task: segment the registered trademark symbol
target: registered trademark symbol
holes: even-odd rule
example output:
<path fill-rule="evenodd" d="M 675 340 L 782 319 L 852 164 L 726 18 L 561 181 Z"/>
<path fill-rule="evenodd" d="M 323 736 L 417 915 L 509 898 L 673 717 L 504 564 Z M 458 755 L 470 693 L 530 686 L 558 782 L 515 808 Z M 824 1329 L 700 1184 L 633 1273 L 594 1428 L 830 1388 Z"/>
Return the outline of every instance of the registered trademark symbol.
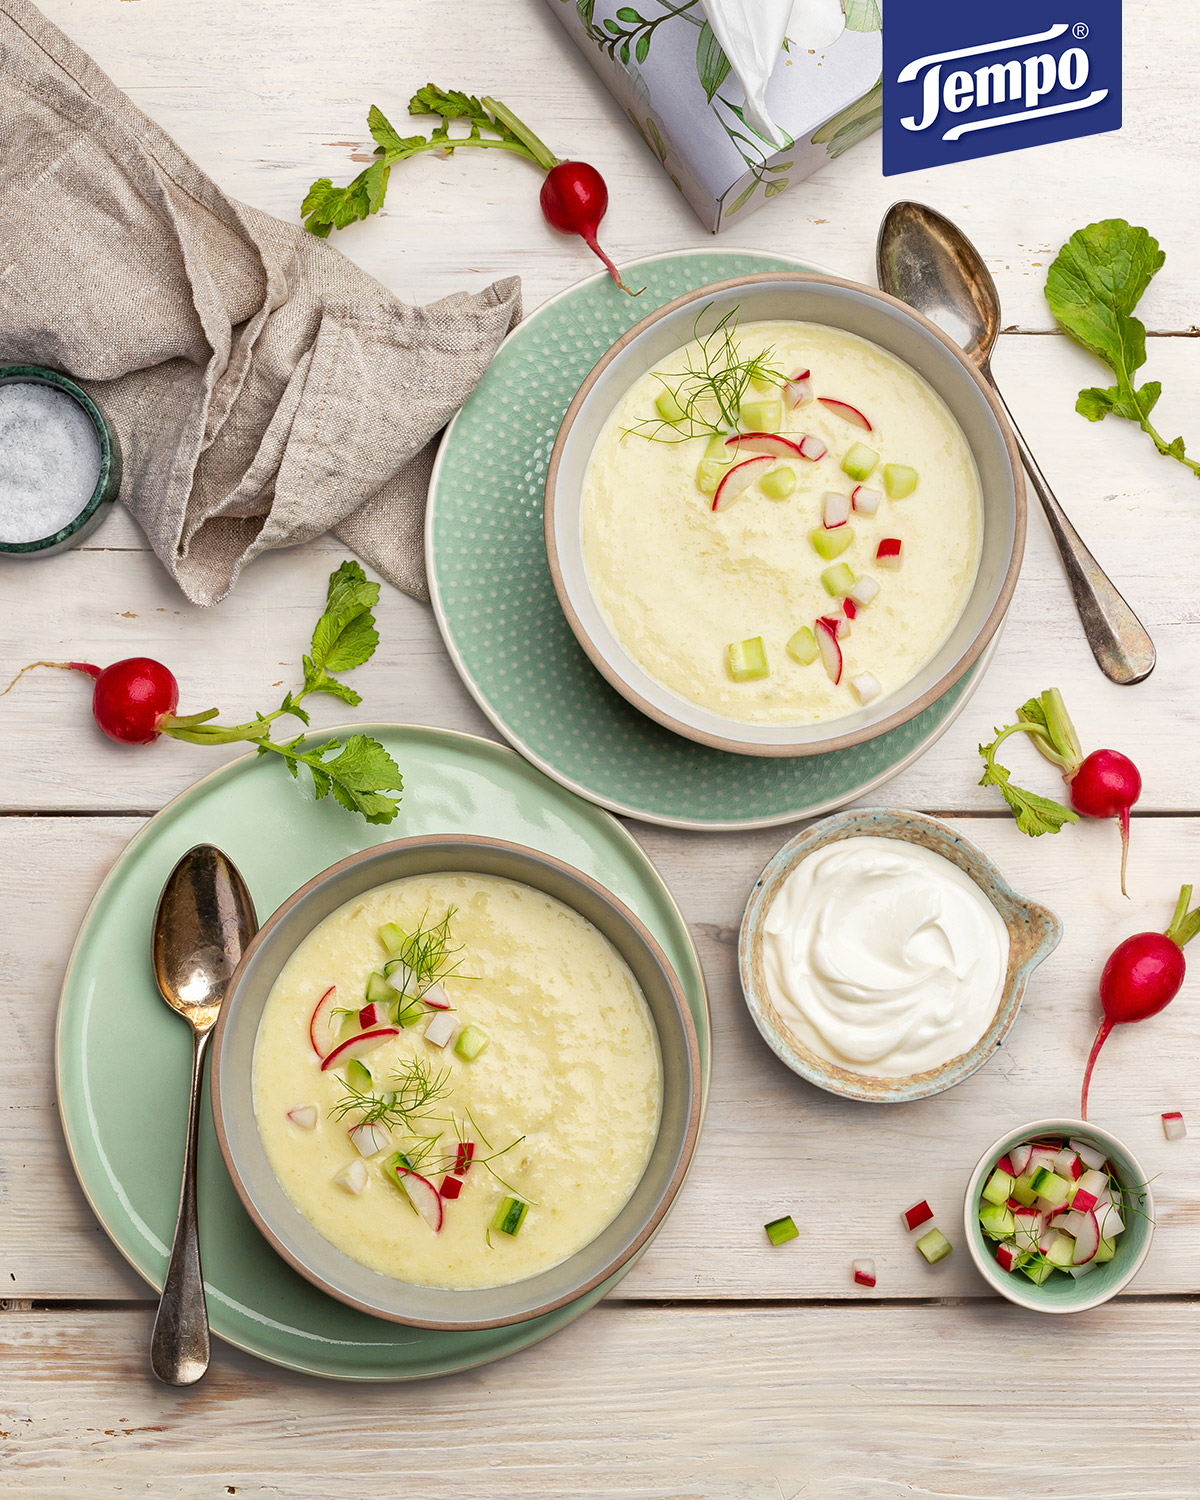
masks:
<path fill-rule="evenodd" d="M 1081 40 L 1087 37 L 1089 33 L 1089 29 L 1087 24 L 1083 22 L 1076 22 L 1072 29 L 1072 35 L 1077 39 Z"/>

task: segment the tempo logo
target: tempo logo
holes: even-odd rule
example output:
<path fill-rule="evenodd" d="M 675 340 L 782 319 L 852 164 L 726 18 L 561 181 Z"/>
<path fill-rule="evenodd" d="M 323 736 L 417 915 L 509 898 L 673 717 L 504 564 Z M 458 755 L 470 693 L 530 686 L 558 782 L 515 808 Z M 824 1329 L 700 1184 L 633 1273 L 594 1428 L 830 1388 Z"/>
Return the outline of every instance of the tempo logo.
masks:
<path fill-rule="evenodd" d="M 1121 16 L 1119 0 L 1084 3 L 1019 3 L 1000 10 L 925 0 L 887 0 L 884 25 L 884 171 L 886 175 L 1118 129 L 1121 123 Z"/>

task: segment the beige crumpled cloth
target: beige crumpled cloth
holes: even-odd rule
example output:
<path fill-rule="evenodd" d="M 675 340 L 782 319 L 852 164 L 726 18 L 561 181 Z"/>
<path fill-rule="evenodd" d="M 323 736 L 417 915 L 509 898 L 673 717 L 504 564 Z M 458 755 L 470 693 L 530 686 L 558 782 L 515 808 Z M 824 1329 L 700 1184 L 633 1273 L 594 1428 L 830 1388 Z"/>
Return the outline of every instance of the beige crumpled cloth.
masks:
<path fill-rule="evenodd" d="M 520 317 L 519 281 L 513 278 L 424 307 L 407 306 L 330 246 L 301 229 L 228 198 L 73 44 L 25 0 L 0 0 L 0 363 L 56 366 L 79 379 L 113 420 L 125 452 L 124 501 L 189 600 L 208 605 L 229 593 L 243 564 L 262 552 L 303 542 L 329 529 L 399 588 L 427 598 L 422 546 L 423 510 L 435 436 L 473 389 L 501 340 Z"/>

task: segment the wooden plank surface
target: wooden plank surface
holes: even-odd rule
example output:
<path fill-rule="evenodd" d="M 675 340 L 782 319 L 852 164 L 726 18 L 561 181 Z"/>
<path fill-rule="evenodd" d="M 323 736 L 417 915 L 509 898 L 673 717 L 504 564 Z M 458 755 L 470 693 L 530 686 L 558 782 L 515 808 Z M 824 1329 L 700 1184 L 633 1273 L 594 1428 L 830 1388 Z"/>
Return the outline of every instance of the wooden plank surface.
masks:
<path fill-rule="evenodd" d="M 144 1493 L 196 1500 L 227 1496 L 324 1500 L 328 1497 L 521 1500 L 533 1494 L 616 1500 L 852 1500 L 1048 1500 L 1191 1500 L 1197 1493 L 1192 1444 L 1200 1349 L 1196 1311 L 1149 1302 L 1054 1321 L 1052 1349 L 1044 1321 L 1006 1305 L 738 1309 L 640 1309 L 607 1304 L 538 1347 L 488 1369 L 409 1387 L 348 1388 L 289 1375 L 222 1348 L 204 1385 L 191 1391 L 164 1390 L 146 1375 L 149 1312 L 0 1313 L 0 1451 L 5 1495 L 23 1500 Z"/>

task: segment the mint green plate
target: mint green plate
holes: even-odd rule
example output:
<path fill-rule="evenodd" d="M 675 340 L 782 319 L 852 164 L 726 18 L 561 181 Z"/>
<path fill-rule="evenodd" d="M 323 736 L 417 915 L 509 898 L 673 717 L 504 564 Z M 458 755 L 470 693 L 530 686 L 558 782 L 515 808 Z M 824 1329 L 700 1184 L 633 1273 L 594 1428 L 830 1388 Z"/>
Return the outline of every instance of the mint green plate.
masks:
<path fill-rule="evenodd" d="M 177 858 L 198 841 L 218 844 L 238 863 L 263 919 L 313 875 L 359 849 L 418 833 L 473 833 L 505 838 L 556 856 L 598 880 L 635 910 L 661 943 L 682 982 L 696 1024 L 706 1089 L 710 1063 L 710 1029 L 703 975 L 687 927 L 662 880 L 634 840 L 615 820 L 552 783 L 508 749 L 475 737 L 423 727 L 355 725 L 383 742 L 402 769 L 405 785 L 400 815 L 388 829 L 373 828 L 327 799 L 319 804 L 277 764 L 246 756 L 214 772 L 167 806 L 132 839 L 105 880 L 84 919 L 63 983 L 56 1044 L 57 1093 L 68 1149 L 88 1201 L 117 1248 L 154 1288 L 161 1287 L 178 1204 L 190 1049 L 188 1028 L 159 998 L 150 968 L 150 926 L 160 891 Z M 420 1330 L 377 1320 L 323 1294 L 280 1259 L 249 1221 L 225 1172 L 207 1108 L 201 1122 L 199 1194 L 202 1251 L 212 1330 L 226 1341 L 272 1362 L 312 1374 L 355 1380 L 413 1379 L 467 1369 L 527 1347 L 573 1321 L 616 1284 L 629 1266 L 563 1309 L 509 1328 L 465 1332 Z"/>
<path fill-rule="evenodd" d="M 713 831 L 769 826 L 833 810 L 873 790 L 911 764 L 951 723 L 984 673 L 996 643 L 943 698 L 903 726 L 866 743 L 828 754 L 786 759 L 736 755 L 687 741 L 645 717 L 606 683 L 580 648 L 558 604 L 548 568 L 543 531 L 543 488 L 549 455 L 565 409 L 594 364 L 616 339 L 657 306 L 701 285 L 758 271 L 824 269 L 800 260 L 757 252 L 708 249 L 655 256 L 623 268 L 631 284 L 645 284 L 645 294 L 630 299 L 601 272 L 538 307 L 506 340 L 471 398 L 448 427 L 431 477 L 426 525 L 426 558 L 432 601 L 447 648 L 467 688 L 494 725 L 524 756 L 566 787 L 615 812 L 655 823 Z"/>

